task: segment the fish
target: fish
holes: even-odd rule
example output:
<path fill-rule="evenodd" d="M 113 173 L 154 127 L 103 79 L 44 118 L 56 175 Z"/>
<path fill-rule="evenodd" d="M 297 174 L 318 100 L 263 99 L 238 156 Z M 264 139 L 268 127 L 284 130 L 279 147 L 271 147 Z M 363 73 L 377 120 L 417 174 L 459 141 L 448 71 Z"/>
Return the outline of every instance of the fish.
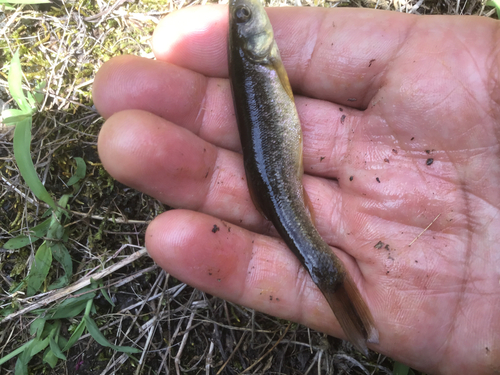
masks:
<path fill-rule="evenodd" d="M 345 266 L 323 239 L 315 227 L 310 202 L 302 185 L 303 167 L 303 143 L 301 127 L 290 83 L 279 53 L 271 24 L 264 7 L 259 0 L 229 0 L 229 20 L 228 53 L 229 75 L 236 119 L 242 147 L 246 179 L 251 198 L 255 206 L 266 219 L 270 220 L 290 250 L 294 253 L 324 296 L 349 341 L 361 352 L 368 356 L 367 342 L 377 344 L 379 338 L 372 314 Z"/>

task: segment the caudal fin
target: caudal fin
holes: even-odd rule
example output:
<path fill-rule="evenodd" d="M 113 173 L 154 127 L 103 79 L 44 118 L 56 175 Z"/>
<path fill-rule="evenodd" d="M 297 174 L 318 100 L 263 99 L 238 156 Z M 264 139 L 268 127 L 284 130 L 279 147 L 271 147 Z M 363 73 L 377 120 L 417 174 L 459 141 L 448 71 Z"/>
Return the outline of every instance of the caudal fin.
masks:
<path fill-rule="evenodd" d="M 322 291 L 348 339 L 357 349 L 368 356 L 367 342 L 372 343 L 378 343 L 379 339 L 378 332 L 374 325 L 374 321 L 371 312 L 363 299 L 357 287 L 351 277 L 346 273 L 343 283 L 338 286 L 334 292 L 323 290 Z"/>

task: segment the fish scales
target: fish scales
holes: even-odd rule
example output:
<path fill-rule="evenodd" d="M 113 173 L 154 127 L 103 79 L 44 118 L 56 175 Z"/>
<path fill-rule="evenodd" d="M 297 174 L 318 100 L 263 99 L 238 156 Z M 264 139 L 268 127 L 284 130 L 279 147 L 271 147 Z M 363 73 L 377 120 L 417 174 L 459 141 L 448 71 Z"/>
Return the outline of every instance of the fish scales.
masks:
<path fill-rule="evenodd" d="M 302 137 L 300 121 L 296 109 L 291 88 L 273 34 L 272 27 L 265 11 L 259 0 L 229 0 L 229 36 L 228 49 L 229 71 L 236 117 L 242 146 L 246 178 L 251 197 L 258 210 L 271 221 L 284 241 L 306 269 L 325 297 L 348 339 L 361 351 L 367 354 L 366 342 L 378 343 L 378 333 L 374 326 L 373 318 L 357 287 L 340 260 L 316 230 L 307 206 L 302 181 L 303 170 L 302 157 Z"/>

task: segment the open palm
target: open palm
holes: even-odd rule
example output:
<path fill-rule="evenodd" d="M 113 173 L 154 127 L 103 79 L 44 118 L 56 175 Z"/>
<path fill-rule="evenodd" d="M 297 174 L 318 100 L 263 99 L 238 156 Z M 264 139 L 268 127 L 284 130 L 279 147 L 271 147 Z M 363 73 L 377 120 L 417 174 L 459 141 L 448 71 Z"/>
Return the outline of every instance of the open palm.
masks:
<path fill-rule="evenodd" d="M 479 17 L 419 17 L 379 11 L 282 8 L 268 10 L 294 92 L 304 134 L 304 185 L 313 204 L 315 220 L 320 233 L 342 259 L 353 276 L 373 314 L 380 336 L 380 344 L 370 347 L 421 370 L 434 373 L 492 373 L 500 371 L 500 194 L 499 130 L 500 126 L 500 23 Z M 95 105 L 107 119 L 99 139 L 99 153 L 107 170 L 120 181 L 177 208 L 154 219 L 146 234 L 147 248 L 153 258 L 172 275 L 210 293 L 336 336 L 344 335 L 322 295 L 270 225 L 253 207 L 246 185 L 227 72 L 227 6 L 191 8 L 166 17 L 153 37 L 157 62 L 132 56 L 114 58 L 103 66 L 94 82 Z"/>

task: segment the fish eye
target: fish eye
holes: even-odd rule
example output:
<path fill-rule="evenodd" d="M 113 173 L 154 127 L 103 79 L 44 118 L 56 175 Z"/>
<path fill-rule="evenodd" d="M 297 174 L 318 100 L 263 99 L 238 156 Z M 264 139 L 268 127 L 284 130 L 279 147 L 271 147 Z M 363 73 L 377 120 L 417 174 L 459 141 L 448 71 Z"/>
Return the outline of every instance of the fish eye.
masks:
<path fill-rule="evenodd" d="M 234 15 L 235 13 L 236 22 L 240 23 L 244 23 L 248 21 L 250 19 L 251 15 L 251 10 L 245 5 L 241 5 L 236 9 Z"/>

